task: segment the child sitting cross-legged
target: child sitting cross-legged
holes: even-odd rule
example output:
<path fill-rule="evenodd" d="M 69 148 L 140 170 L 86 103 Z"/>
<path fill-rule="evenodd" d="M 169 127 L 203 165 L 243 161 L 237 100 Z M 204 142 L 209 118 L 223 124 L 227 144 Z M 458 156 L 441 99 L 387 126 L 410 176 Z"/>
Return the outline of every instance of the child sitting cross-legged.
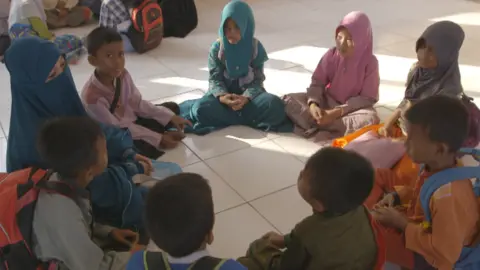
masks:
<path fill-rule="evenodd" d="M 250 270 L 291 270 L 295 269 L 312 270 L 332 269 L 341 270 L 357 269 L 362 270 L 383 269 L 384 255 L 382 236 L 379 232 L 368 211 L 362 204 L 372 189 L 374 178 L 374 171 L 370 163 L 364 158 L 356 153 L 337 148 L 323 148 L 310 157 L 298 180 L 298 189 L 301 196 L 312 208 L 313 213 L 298 223 L 288 235 L 281 235 L 275 232 L 271 232 L 252 243 L 245 257 L 239 258 L 238 261 L 246 266 Z"/>
<path fill-rule="evenodd" d="M 146 270 L 150 269 L 177 270 L 203 270 L 207 269 L 226 270 L 247 270 L 244 266 L 231 259 L 222 259 L 211 257 L 206 249 L 213 241 L 213 230 L 215 218 L 212 194 L 208 181 L 198 174 L 188 173 L 181 173 L 167 178 L 157 183 L 148 194 L 146 202 L 146 224 L 151 240 L 164 252 L 142 251 L 133 255 L 126 270 Z"/>
<path fill-rule="evenodd" d="M 95 67 L 95 71 L 84 87 L 81 96 L 87 112 L 94 118 L 103 123 L 127 129 L 131 132 L 137 152 L 152 159 L 158 159 L 163 153 L 162 149 L 175 148 L 184 137 L 183 130 L 185 125 L 190 125 L 190 122 L 178 116 L 179 108 L 176 103 L 170 102 L 156 105 L 144 99 L 129 73 L 125 68 L 125 58 L 122 37 L 116 30 L 103 27 L 97 27 L 87 37 L 88 62 Z"/>

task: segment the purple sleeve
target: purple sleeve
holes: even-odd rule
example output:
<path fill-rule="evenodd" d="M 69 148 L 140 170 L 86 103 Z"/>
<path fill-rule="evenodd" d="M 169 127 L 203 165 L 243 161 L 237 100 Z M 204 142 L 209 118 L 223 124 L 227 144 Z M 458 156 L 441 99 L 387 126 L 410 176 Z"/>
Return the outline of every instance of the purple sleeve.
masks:
<path fill-rule="evenodd" d="M 130 86 L 131 92 L 131 96 L 129 98 L 132 105 L 133 109 L 137 116 L 147 118 L 153 119 L 165 126 L 170 122 L 174 114 L 171 110 L 165 107 L 160 106 L 156 106 L 150 102 L 142 99 L 141 93 L 135 85 L 130 75 L 127 72 L 126 77 L 126 81 Z"/>
<path fill-rule="evenodd" d="M 133 122 L 123 123 L 119 121 L 114 115 L 110 113 L 109 109 L 109 105 L 108 101 L 104 98 L 99 98 L 96 104 L 85 104 L 86 109 L 92 117 L 99 121 L 103 123 L 108 124 L 122 128 L 127 128 L 130 132 L 134 140 L 143 140 L 147 142 L 153 146 L 158 147 L 162 138 L 162 135 L 142 126 L 138 125 Z"/>
<path fill-rule="evenodd" d="M 335 50 L 331 49 L 325 53 L 320 60 L 312 76 L 312 80 L 311 84 L 307 89 L 308 103 L 324 104 L 323 103 L 326 85 L 329 83 L 328 72 L 328 68 L 331 68 L 331 60 L 333 56 L 334 51 Z"/>
<path fill-rule="evenodd" d="M 344 115 L 357 110 L 365 108 L 371 107 L 378 101 L 379 97 L 379 91 L 380 79 L 379 74 L 378 61 L 374 55 L 371 62 L 366 68 L 366 70 L 364 82 L 362 90 L 359 95 L 349 98 L 344 105 L 338 106 L 343 108 L 343 113 Z"/>

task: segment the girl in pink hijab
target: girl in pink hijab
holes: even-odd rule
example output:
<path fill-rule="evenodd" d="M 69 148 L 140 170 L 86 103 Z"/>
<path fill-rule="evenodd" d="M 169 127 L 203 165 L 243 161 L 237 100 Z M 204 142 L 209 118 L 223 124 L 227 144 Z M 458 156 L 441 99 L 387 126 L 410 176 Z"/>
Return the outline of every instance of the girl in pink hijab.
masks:
<path fill-rule="evenodd" d="M 315 141 L 324 141 L 340 137 L 366 126 L 379 123 L 379 119 L 373 105 L 378 101 L 379 91 L 379 75 L 378 62 L 373 53 L 373 42 L 371 25 L 368 16 L 361 12 L 355 11 L 346 15 L 340 23 L 335 32 L 336 46 L 328 50 L 322 58 L 313 74 L 311 84 L 306 93 L 297 93 L 289 94 L 284 97 L 287 114 L 296 125 L 295 132 L 305 137 L 315 137 Z"/>

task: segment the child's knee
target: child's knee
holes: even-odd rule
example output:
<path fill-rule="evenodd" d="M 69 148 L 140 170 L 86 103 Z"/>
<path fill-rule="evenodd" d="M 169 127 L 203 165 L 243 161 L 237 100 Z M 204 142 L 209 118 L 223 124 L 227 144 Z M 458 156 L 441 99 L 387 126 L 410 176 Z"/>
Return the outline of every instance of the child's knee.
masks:
<path fill-rule="evenodd" d="M 193 106 L 192 111 L 198 116 L 205 115 L 209 115 L 213 113 L 218 112 L 219 107 L 223 106 L 217 98 L 213 96 L 206 96 L 202 98 L 198 100 L 197 100 Z"/>
<path fill-rule="evenodd" d="M 285 105 L 281 98 L 275 95 L 268 93 L 264 93 L 259 96 L 261 100 L 260 105 L 263 109 L 276 112 L 277 116 L 281 116 L 285 114 Z"/>

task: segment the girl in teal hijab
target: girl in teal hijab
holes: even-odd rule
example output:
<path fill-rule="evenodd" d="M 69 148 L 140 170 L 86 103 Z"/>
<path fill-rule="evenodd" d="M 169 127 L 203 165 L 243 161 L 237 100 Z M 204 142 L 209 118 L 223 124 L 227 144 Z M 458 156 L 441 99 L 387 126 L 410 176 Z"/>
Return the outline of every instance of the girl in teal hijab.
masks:
<path fill-rule="evenodd" d="M 49 167 L 39 156 L 36 146 L 36 135 L 41 124 L 48 119 L 65 116 L 83 116 L 87 115 L 79 97 L 72 76 L 64 58 L 54 43 L 37 37 L 25 37 L 14 41 L 5 54 L 5 63 L 10 75 L 12 101 L 7 153 L 7 171 L 11 172 L 29 167 L 37 167 L 45 169 Z M 144 168 L 139 161 L 133 148 L 133 141 L 128 131 L 108 126 L 102 125 L 107 142 L 109 164 L 104 173 L 96 177 L 88 186 L 93 206 L 93 212 L 98 222 L 121 228 L 132 228 L 139 229 L 143 227 L 142 212 L 143 208 L 143 197 L 147 191 L 146 188 L 134 186 L 132 179 L 134 175 L 144 173 Z"/>
<path fill-rule="evenodd" d="M 254 37 L 255 27 L 253 12 L 248 4 L 239 0 L 235 0 L 228 3 L 222 11 L 221 22 L 219 29 L 219 40 L 215 41 L 211 48 L 208 61 L 209 75 L 209 90 L 206 95 L 199 99 L 186 101 L 180 104 L 181 115 L 193 123 L 193 127 L 187 127 L 185 131 L 201 135 L 223 128 L 234 125 L 243 125 L 265 131 L 286 132 L 293 132 L 293 126 L 286 116 L 282 100 L 277 96 L 267 93 L 263 85 L 265 79 L 264 70 L 264 63 L 269 59 L 261 42 Z"/>

